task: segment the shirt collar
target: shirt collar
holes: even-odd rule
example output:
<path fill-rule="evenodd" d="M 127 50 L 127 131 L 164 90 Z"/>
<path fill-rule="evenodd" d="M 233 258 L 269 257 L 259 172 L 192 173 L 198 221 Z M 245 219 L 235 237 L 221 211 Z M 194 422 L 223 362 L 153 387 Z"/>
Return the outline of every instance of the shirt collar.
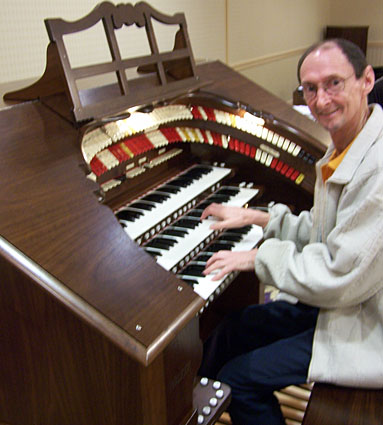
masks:
<path fill-rule="evenodd" d="M 326 163 L 321 166 L 322 178 L 323 182 L 325 182 L 331 176 L 342 161 L 347 152 L 350 148 L 355 139 L 339 154 L 338 155 L 336 150 L 333 151 L 332 154 L 329 159 L 328 163 Z"/>

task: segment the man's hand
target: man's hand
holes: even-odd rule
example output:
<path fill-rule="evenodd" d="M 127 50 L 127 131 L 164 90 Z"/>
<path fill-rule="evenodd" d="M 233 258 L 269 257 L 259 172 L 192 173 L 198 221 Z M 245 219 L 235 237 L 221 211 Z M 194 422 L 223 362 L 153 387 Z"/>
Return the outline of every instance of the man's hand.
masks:
<path fill-rule="evenodd" d="M 204 273 L 206 275 L 218 270 L 217 274 L 215 274 L 212 280 L 218 280 L 222 278 L 227 274 L 233 271 L 250 271 L 254 270 L 254 263 L 255 259 L 258 249 L 256 248 L 250 251 L 240 251 L 236 252 L 223 250 L 216 253 L 207 261 Z"/>
<path fill-rule="evenodd" d="M 268 222 L 270 217 L 268 213 L 262 211 L 232 206 L 222 205 L 223 204 L 212 203 L 201 213 L 201 221 L 209 216 L 213 216 L 219 220 L 217 222 L 212 224 L 211 228 L 215 230 L 221 230 L 231 228 L 238 228 L 253 224 L 259 225 L 264 228 Z"/>

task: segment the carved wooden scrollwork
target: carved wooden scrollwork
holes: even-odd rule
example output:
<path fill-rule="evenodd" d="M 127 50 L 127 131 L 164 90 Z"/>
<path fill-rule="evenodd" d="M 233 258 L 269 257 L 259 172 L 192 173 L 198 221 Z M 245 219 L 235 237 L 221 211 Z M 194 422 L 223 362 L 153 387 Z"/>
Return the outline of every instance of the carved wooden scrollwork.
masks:
<path fill-rule="evenodd" d="M 171 16 L 160 13 L 145 2 L 115 5 L 109 2 L 102 2 L 86 16 L 78 20 L 70 22 L 62 19 L 46 19 L 45 23 L 50 40 L 46 70 L 42 78 L 33 85 L 20 91 L 7 94 L 7 100 L 25 100 L 39 98 L 50 104 L 49 97 L 60 95 L 66 98 L 66 111 L 58 112 L 75 122 L 79 122 L 118 113 L 132 106 L 177 96 L 198 88 L 202 85 L 195 73 L 195 63 L 189 39 L 184 13 L 178 13 Z M 100 22 L 102 22 L 112 61 L 76 67 L 71 66 L 63 36 L 88 30 Z M 123 59 L 115 32 L 124 25 L 129 26 L 145 27 L 147 37 L 151 53 L 143 56 Z M 152 19 L 167 25 L 176 25 L 176 31 L 173 50 L 169 52 L 160 52 L 153 26 Z M 103 75 L 116 74 L 116 83 L 102 85 L 86 90 L 79 90 L 77 81 L 96 77 L 101 80 Z M 128 78 L 127 69 L 136 69 L 138 77 Z"/>

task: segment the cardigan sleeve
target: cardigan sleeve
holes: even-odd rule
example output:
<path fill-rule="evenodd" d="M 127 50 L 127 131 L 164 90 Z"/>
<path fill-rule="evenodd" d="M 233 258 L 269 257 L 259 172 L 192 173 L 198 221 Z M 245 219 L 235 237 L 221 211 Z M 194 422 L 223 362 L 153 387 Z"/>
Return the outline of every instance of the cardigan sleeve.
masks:
<path fill-rule="evenodd" d="M 376 169 L 370 173 L 366 173 L 345 187 L 339 202 L 336 223 L 324 242 L 307 243 L 300 251 L 293 238 L 279 238 L 280 234 L 285 237 L 288 233 L 273 231 L 273 227 L 276 222 L 271 222 L 266 230 L 270 238 L 260 246 L 255 262 L 255 271 L 260 280 L 270 284 L 308 304 L 326 308 L 346 307 L 358 304 L 366 300 L 383 288 L 383 169 Z M 283 229 L 283 215 L 272 216 L 272 220 L 280 220 Z"/>
<path fill-rule="evenodd" d="M 286 205 L 280 204 L 276 204 L 269 210 L 270 214 L 270 220 L 264 230 L 264 239 L 277 238 L 281 240 L 286 240 L 293 241 L 300 252 L 307 243 L 309 243 L 312 226 L 312 213 L 308 211 L 301 212 L 298 216 L 291 213 L 290 209 Z"/>

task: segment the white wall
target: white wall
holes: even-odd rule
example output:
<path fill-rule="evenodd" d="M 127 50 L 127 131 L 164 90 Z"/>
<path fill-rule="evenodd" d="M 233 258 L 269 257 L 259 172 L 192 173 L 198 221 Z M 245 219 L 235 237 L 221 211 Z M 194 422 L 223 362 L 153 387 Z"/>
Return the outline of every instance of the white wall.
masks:
<path fill-rule="evenodd" d="M 328 24 L 338 26 L 369 26 L 368 34 L 367 61 L 374 66 L 383 66 L 383 0 L 332 0 L 330 8 L 330 20 Z"/>
<path fill-rule="evenodd" d="M 303 50 L 312 43 L 322 39 L 325 25 L 370 25 L 367 57 L 374 66 L 383 66 L 383 0 L 298 0 L 147 0 L 153 7 L 164 13 L 171 14 L 181 11 L 185 13 L 195 59 L 219 59 L 258 83 L 285 100 L 291 100 L 292 93 L 297 84 L 296 73 L 296 63 Z M 45 67 L 48 38 L 44 24 L 44 18 L 60 17 L 66 20 L 76 20 L 88 14 L 100 1 L 97 0 L 1 0 L 0 27 L 0 52 L 1 58 L 0 83 L 42 76 Z M 74 47 L 74 60 L 86 60 L 93 55 L 97 61 L 98 55 L 107 50 L 96 38 L 91 37 L 86 43 L 85 50 Z M 126 47 L 133 53 L 137 53 L 141 45 L 136 39 Z M 125 0 L 114 0 L 115 5 Z"/>
<path fill-rule="evenodd" d="M 238 1 L 230 0 L 228 26 L 229 35 L 228 56 L 230 65 L 285 100 L 291 99 L 293 90 L 297 87 L 296 67 L 299 57 L 308 46 L 322 38 L 323 28 L 328 20 L 330 0 L 242 0 Z"/>
<path fill-rule="evenodd" d="M 45 18 L 60 18 L 70 21 L 79 19 L 88 14 L 101 1 L 89 0 L 1 0 L 0 27 L 0 52 L 1 56 L 0 83 L 40 76 L 45 69 L 46 57 L 46 48 L 49 41 L 44 22 Z M 175 1 L 167 0 L 151 0 L 150 4 L 159 11 L 168 14 L 184 12 L 186 16 L 192 46 L 195 57 L 218 59 L 225 61 L 225 0 L 179 0 Z M 86 50 L 81 52 L 82 58 L 86 61 L 87 57 L 95 58 L 97 50 L 105 50 L 105 45 L 96 38 L 89 37 Z M 118 4 L 123 2 L 118 0 L 111 3 Z M 94 31 L 98 35 L 102 33 L 98 29 Z M 132 44 L 136 46 L 135 39 Z"/>
<path fill-rule="evenodd" d="M 330 25 L 359 26 L 369 26 L 369 40 L 374 41 L 383 41 L 383 1 L 379 0 L 332 0 L 330 6 Z"/>

